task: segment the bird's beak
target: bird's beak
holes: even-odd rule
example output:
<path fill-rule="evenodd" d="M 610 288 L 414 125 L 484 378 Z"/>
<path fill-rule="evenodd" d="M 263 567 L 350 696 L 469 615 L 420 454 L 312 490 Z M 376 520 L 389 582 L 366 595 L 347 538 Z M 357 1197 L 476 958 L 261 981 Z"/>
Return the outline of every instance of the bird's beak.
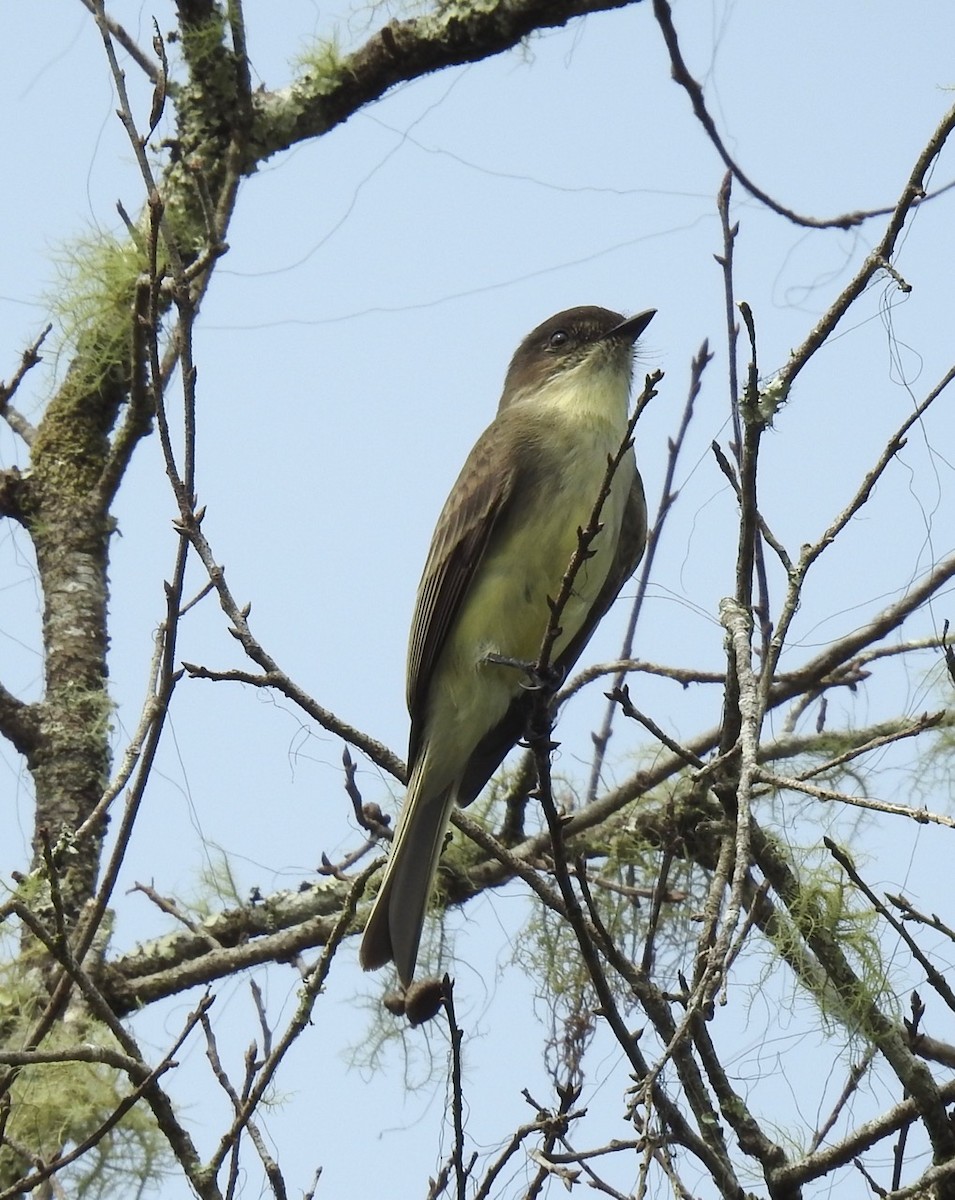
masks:
<path fill-rule="evenodd" d="M 642 334 L 652 319 L 656 314 L 656 310 L 647 310 L 639 314 L 628 318 L 602 335 L 602 340 L 609 339 L 627 339 L 633 342 Z"/>

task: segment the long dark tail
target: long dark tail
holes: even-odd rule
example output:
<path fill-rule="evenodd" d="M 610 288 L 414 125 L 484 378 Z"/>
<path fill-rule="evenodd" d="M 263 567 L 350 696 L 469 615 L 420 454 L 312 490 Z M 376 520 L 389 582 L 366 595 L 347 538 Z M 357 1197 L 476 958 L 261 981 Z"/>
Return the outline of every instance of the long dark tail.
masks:
<path fill-rule="evenodd" d="M 421 774 L 416 772 L 412 777 L 383 879 L 374 906 L 366 924 L 359 956 L 364 970 L 374 970 L 394 960 L 400 981 L 407 987 L 413 978 L 424 919 L 453 802 L 453 788 L 447 788 L 431 796 L 423 791 Z"/>

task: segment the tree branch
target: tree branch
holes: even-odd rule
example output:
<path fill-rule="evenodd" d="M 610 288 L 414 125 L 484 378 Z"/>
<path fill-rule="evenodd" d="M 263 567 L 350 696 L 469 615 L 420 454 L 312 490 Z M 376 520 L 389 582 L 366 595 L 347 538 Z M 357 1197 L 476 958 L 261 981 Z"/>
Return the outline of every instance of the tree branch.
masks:
<path fill-rule="evenodd" d="M 508 4 L 478 5 L 444 5 L 424 16 L 388 22 L 354 53 L 338 58 L 331 47 L 319 47 L 320 64 L 305 71 L 301 79 L 283 92 L 253 94 L 253 126 L 243 173 L 251 173 L 264 159 L 299 142 L 325 134 L 396 85 L 448 67 L 475 62 L 511 49 L 541 29 L 559 28 L 578 16 L 627 7 L 641 0 L 510 0 Z"/>

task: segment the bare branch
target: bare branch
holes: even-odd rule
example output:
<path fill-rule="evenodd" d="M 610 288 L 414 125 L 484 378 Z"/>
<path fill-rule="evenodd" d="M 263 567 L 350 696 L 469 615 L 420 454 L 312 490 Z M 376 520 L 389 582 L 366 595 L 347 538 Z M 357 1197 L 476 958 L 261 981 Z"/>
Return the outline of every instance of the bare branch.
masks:
<path fill-rule="evenodd" d="M 835 844 L 829 837 L 823 839 L 824 844 L 855 885 L 867 898 L 907 945 L 914 958 L 925 970 L 927 980 L 951 1010 L 955 1011 L 955 992 L 949 985 L 944 976 L 925 955 L 906 929 L 901 921 L 894 916 L 870 887 L 864 881 L 847 852 Z M 917 1045 L 919 1039 L 913 1029 L 913 1043 Z"/>
<path fill-rule="evenodd" d="M 479 61 L 513 48 L 539 30 L 561 27 L 577 16 L 627 7 L 634 0 L 512 0 L 506 5 L 451 6 L 405 20 L 393 20 L 381 28 L 357 52 L 344 56 L 325 76 L 307 74 L 286 91 L 253 95 L 254 118 L 249 143 L 256 157 L 242 166 L 245 173 L 273 154 L 300 142 L 326 133 L 396 85 L 446 67 Z"/>
<path fill-rule="evenodd" d="M 138 45 L 124 27 L 103 11 L 101 16 L 111 37 L 117 41 L 146 75 L 152 83 L 156 84 L 159 74 L 159 68 Z M 81 0 L 81 2 L 93 16 L 100 17 L 98 10 L 103 6 L 97 5 L 96 0 Z"/>
<path fill-rule="evenodd" d="M 772 211 L 798 225 L 813 228 L 851 228 L 875 217 L 889 214 L 894 210 L 887 208 L 852 212 L 829 218 L 817 218 L 801 215 L 783 205 L 756 185 L 731 157 L 706 106 L 702 88 L 689 71 L 683 58 L 672 17 L 672 12 L 667 0 L 654 0 L 654 13 L 661 28 L 670 57 L 673 78 L 688 93 L 694 112 L 730 173 L 752 195 Z M 951 183 L 933 193 L 933 197 L 948 191 L 955 183 Z M 927 197 L 923 194 L 919 199 L 924 201 Z"/>
<path fill-rule="evenodd" d="M 793 790 L 822 800 L 839 802 L 855 807 L 897 816 L 904 816 L 920 824 L 935 824 L 955 829 L 955 818 L 931 812 L 925 809 L 918 809 L 868 797 L 861 797 L 840 791 L 816 786 L 802 779 L 782 776 L 761 768 L 757 772 L 757 778 L 775 788 Z"/>
<path fill-rule="evenodd" d="M 238 682 L 264 688 L 272 688 L 284 695 L 321 726 L 362 752 L 374 763 L 403 783 L 407 777 L 406 766 L 403 760 L 382 743 L 349 724 L 318 703 L 278 667 L 252 634 L 245 617 L 237 607 L 226 587 L 224 579 L 214 575 L 212 579 L 221 598 L 224 591 L 227 597 L 222 605 L 227 614 L 238 616 L 244 627 L 239 639 L 251 659 L 264 667 L 261 673 L 248 672 L 239 669 L 215 671 L 193 663 L 182 663 L 190 678 Z"/>
<path fill-rule="evenodd" d="M 0 733 L 8 739 L 17 751 L 29 759 L 38 747 L 40 732 L 40 720 L 37 708 L 18 699 L 0 683 Z"/>
<path fill-rule="evenodd" d="M 905 187 L 893 211 L 881 241 L 868 256 L 855 276 L 792 355 L 789 362 L 779 373 L 774 382 L 778 395 L 784 399 L 788 394 L 796 377 L 813 355 L 824 343 L 876 274 L 887 268 L 909 215 L 925 198 L 925 179 L 955 127 L 955 106 L 944 116 L 915 162 Z"/>
<path fill-rule="evenodd" d="M 20 364 L 9 383 L 0 381 L 0 415 L 5 419 L 12 430 L 20 436 L 27 445 L 32 445 L 36 432 L 35 427 L 20 413 L 10 403 L 21 383 L 28 372 L 42 361 L 39 350 L 53 327 L 48 324 L 29 347 L 23 352 Z"/>

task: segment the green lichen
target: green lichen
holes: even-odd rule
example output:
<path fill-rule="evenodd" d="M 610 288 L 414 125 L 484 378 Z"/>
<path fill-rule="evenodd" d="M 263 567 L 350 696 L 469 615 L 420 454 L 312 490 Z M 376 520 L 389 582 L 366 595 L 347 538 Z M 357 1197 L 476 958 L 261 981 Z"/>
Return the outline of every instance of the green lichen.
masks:
<path fill-rule="evenodd" d="M 760 389 L 757 405 L 759 415 L 766 426 L 771 426 L 775 416 L 788 400 L 789 387 L 779 375 L 764 384 Z"/>

